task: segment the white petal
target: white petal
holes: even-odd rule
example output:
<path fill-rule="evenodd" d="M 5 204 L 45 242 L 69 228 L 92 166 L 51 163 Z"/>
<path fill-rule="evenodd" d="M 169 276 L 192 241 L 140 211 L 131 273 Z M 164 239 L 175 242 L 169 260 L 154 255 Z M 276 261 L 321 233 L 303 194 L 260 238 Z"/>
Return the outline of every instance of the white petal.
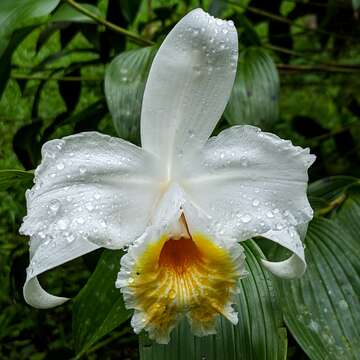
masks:
<path fill-rule="evenodd" d="M 290 141 L 285 141 L 272 134 L 262 132 L 257 128 L 249 126 L 235 126 L 224 131 L 218 136 L 210 139 L 197 158 L 193 157 L 192 161 L 185 164 L 183 179 L 180 183 L 192 201 L 217 223 L 224 233 L 242 240 L 258 235 L 270 234 L 270 231 L 280 233 L 281 230 L 293 228 L 298 225 L 307 223 L 312 217 L 313 213 L 306 195 L 308 177 L 307 170 L 315 158 L 308 150 L 293 146 Z M 290 250 L 295 252 L 295 248 L 300 245 L 291 236 L 288 241 Z"/>
<path fill-rule="evenodd" d="M 31 272 L 24 290 L 26 299 L 38 306 L 34 298 L 36 293 L 41 294 L 36 281 L 30 279 L 38 274 L 99 247 L 120 248 L 131 242 L 143 232 L 150 218 L 152 207 L 158 195 L 159 182 L 155 179 L 159 173 L 156 160 L 143 150 L 125 141 L 96 133 L 84 133 L 67 137 L 61 140 L 52 140 L 44 145 L 42 151 L 42 162 L 35 172 L 35 186 L 26 193 L 28 213 L 20 229 L 20 233 L 31 236 L 30 246 L 31 260 L 29 271 Z M 48 299 L 50 304 L 56 304 L 63 299 Z"/>
<path fill-rule="evenodd" d="M 233 23 L 214 18 L 199 8 L 191 12 L 182 19 L 167 36 L 160 48 L 153 62 L 147 82 L 144 94 L 141 118 L 141 132 L 142 146 L 147 150 L 159 156 L 167 166 L 168 176 L 174 176 L 173 164 L 180 158 L 188 156 L 203 145 L 211 134 L 225 107 L 231 92 L 236 72 L 238 43 L 236 30 Z"/>
<path fill-rule="evenodd" d="M 42 243 L 37 248 L 35 252 L 31 251 L 30 256 L 30 264 L 27 270 L 27 276 L 23 291 L 24 297 L 27 303 L 37 308 L 48 308 L 60 305 L 69 299 L 66 298 L 54 296 L 46 292 L 40 285 L 37 279 L 37 275 L 48 270 L 89 252 L 100 247 L 85 240 L 78 240 L 69 244 L 66 239 L 66 238 L 49 241 L 48 240 L 41 242 L 41 239 L 34 240 L 38 236 L 36 235 L 32 238 L 32 242 L 37 241 Z"/>
<path fill-rule="evenodd" d="M 272 230 L 262 235 L 262 236 L 271 240 L 279 244 L 293 252 L 293 255 L 287 259 L 283 261 L 277 262 L 273 262 L 266 260 L 262 260 L 262 264 L 270 271 L 275 275 L 287 279 L 291 279 L 301 277 L 304 273 L 306 269 L 306 265 L 303 245 L 298 231 L 294 228 L 290 227 L 280 231 L 274 231 Z"/>

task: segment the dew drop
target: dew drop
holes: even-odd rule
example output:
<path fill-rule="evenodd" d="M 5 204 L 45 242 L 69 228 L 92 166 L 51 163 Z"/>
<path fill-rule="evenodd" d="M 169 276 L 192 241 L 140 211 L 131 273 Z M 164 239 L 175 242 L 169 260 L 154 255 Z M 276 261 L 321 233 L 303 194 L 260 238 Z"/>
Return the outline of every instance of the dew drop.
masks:
<path fill-rule="evenodd" d="M 176 294 L 175 290 L 171 289 L 168 294 L 169 299 L 175 299 L 176 295 Z"/>
<path fill-rule="evenodd" d="M 267 217 L 269 218 L 273 218 L 274 216 L 273 212 L 269 210 L 266 214 Z"/>
<path fill-rule="evenodd" d="M 66 238 L 66 239 L 68 243 L 72 243 L 75 239 L 75 238 L 73 234 L 69 234 Z"/>
<path fill-rule="evenodd" d="M 253 206 L 255 207 L 259 206 L 260 202 L 259 200 L 255 199 L 254 199 L 252 203 Z"/>
<path fill-rule="evenodd" d="M 65 166 L 61 161 L 60 163 L 58 163 L 56 167 L 57 167 L 58 170 L 63 170 Z"/>
<path fill-rule="evenodd" d="M 79 168 L 80 174 L 85 174 L 86 172 L 86 168 L 82 166 Z"/>
<path fill-rule="evenodd" d="M 134 282 L 134 279 L 130 277 L 128 280 L 128 283 L 131 284 Z"/>
<path fill-rule="evenodd" d="M 338 302 L 340 308 L 344 310 L 348 309 L 348 305 L 346 301 L 344 300 L 340 300 L 339 303 Z"/>
<path fill-rule="evenodd" d="M 76 221 L 80 224 L 84 224 L 85 220 L 81 217 L 77 218 Z"/>
<path fill-rule="evenodd" d="M 50 211 L 54 214 L 56 214 L 58 211 L 61 205 L 60 201 L 56 199 L 54 199 L 50 201 L 49 206 Z"/>
<path fill-rule="evenodd" d="M 66 220 L 64 219 L 60 219 L 57 224 L 58 228 L 61 230 L 65 230 L 67 228 L 68 224 Z"/>
<path fill-rule="evenodd" d="M 92 211 L 94 208 L 93 204 L 89 202 L 85 204 L 85 208 L 89 211 Z"/>
<path fill-rule="evenodd" d="M 241 217 L 241 221 L 244 223 L 249 223 L 252 219 L 252 217 L 248 214 L 246 214 Z"/>

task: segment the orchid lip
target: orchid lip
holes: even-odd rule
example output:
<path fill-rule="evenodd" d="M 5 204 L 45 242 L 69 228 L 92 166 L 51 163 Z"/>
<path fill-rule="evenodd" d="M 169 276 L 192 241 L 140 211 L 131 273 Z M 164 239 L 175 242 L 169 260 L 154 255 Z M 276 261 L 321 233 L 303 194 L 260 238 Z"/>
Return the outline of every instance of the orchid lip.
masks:
<path fill-rule="evenodd" d="M 186 316 L 194 332 L 199 335 L 214 333 L 215 329 L 215 319 L 220 313 L 236 324 L 237 317 L 232 308 L 233 297 L 238 288 L 237 283 L 238 279 L 244 275 L 243 264 L 243 255 L 241 245 L 234 245 L 233 253 L 223 248 L 210 238 L 200 233 L 191 234 L 183 212 L 175 225 L 171 227 L 172 233 L 164 233 L 159 238 L 149 239 L 136 246 L 137 256 L 132 259 L 132 253 L 126 254 L 122 261 L 122 266 L 116 285 L 123 293 L 127 307 L 135 309 L 136 314 L 141 314 L 142 321 L 133 327 L 137 333 L 143 328 L 147 330 L 152 338 L 161 343 L 168 343 L 171 330 L 183 316 Z"/>

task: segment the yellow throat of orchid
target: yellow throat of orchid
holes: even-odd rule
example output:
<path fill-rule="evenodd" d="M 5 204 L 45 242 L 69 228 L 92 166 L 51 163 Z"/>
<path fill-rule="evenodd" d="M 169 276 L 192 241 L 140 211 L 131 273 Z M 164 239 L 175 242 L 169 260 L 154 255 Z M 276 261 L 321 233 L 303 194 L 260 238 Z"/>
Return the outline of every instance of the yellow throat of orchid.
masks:
<path fill-rule="evenodd" d="M 215 333 L 215 318 L 217 314 L 222 314 L 232 322 L 237 323 L 237 317 L 231 306 L 232 297 L 236 290 L 236 285 L 240 275 L 233 256 L 228 249 L 224 249 L 200 233 L 190 235 L 187 226 L 186 231 L 176 237 L 165 234 L 147 246 L 139 256 L 133 267 L 128 283 L 128 289 L 132 294 L 134 307 L 141 315 L 142 327 L 148 330 L 150 336 L 160 342 L 168 342 L 170 332 L 182 315 L 186 315 L 195 334 L 200 335 Z M 180 219 L 183 229 L 186 224 L 184 215 Z"/>

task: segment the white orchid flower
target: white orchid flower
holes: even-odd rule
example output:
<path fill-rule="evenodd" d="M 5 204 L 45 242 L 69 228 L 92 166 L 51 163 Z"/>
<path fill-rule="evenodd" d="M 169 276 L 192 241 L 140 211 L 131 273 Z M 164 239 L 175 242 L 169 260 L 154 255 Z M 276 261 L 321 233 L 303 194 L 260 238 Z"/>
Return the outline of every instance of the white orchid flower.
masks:
<path fill-rule="evenodd" d="M 308 151 L 252 126 L 234 126 L 208 140 L 229 99 L 236 72 L 238 48 L 237 32 L 232 22 L 216 19 L 198 8 L 185 16 L 166 37 L 153 62 L 144 93 L 141 118 L 141 148 L 123 140 L 91 132 L 78 134 L 47 142 L 42 149 L 42 161 L 35 174 L 35 186 L 26 193 L 28 213 L 21 228 L 22 233 L 30 236 L 30 263 L 24 288 L 24 296 L 27 302 L 37 308 L 46 308 L 59 305 L 69 299 L 48 294 L 39 284 L 37 276 L 47 270 L 101 247 L 113 249 L 129 247 L 122 259 L 116 285 L 123 293 L 126 306 L 135 310 L 131 321 L 135 331 L 147 330 L 150 337 L 161 343 L 168 343 L 170 331 L 182 316 L 186 316 L 195 335 L 214 334 L 216 315 L 221 314 L 236 325 L 238 316 L 231 306 L 239 278 L 245 276 L 244 253 L 240 242 L 255 236 L 263 236 L 289 249 L 293 254 L 289 259 L 276 263 L 264 260 L 264 266 L 277 275 L 290 278 L 302 275 L 306 267 L 299 229 L 306 227 L 313 214 L 306 195 L 308 168 L 315 159 Z"/>

